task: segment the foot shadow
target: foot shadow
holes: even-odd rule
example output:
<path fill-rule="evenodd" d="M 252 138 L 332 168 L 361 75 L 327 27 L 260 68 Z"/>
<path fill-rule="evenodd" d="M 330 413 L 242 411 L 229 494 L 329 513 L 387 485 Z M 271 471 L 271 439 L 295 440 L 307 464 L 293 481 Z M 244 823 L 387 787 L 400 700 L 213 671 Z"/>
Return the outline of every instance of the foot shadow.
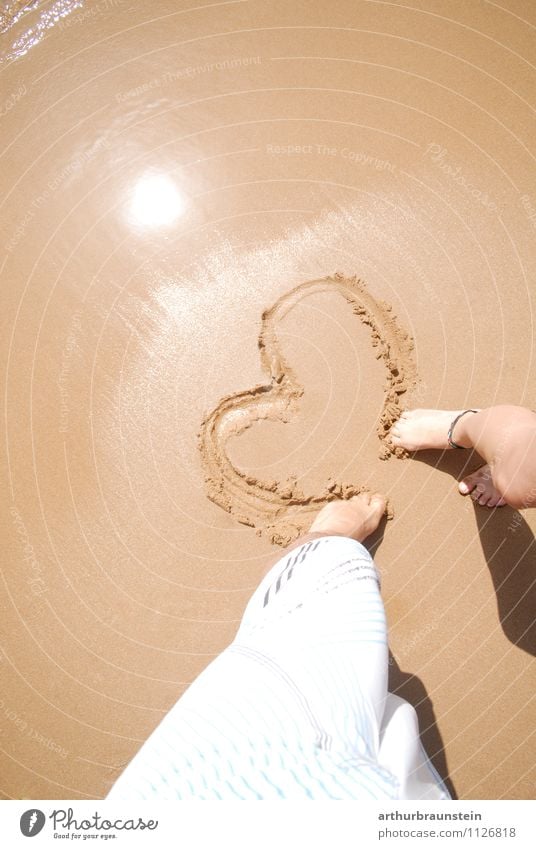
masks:
<path fill-rule="evenodd" d="M 536 559 L 536 541 L 532 531 L 519 512 L 507 506 L 490 511 L 475 504 L 474 509 L 482 549 L 488 565 L 496 593 L 499 619 L 505 635 L 515 646 L 536 657 L 536 571 L 534 567 Z"/>
<path fill-rule="evenodd" d="M 490 510 L 472 502 L 483 553 L 488 566 L 496 594 L 499 620 L 505 635 L 514 645 L 532 655 L 536 656 L 536 572 L 534 565 L 536 558 L 536 541 L 532 531 L 519 512 L 507 506 Z M 411 457 L 451 476 L 456 481 L 478 468 L 484 462 L 476 452 L 446 451 L 441 454 L 431 451 L 423 451 Z M 467 497 L 459 496 L 462 505 Z"/>
<path fill-rule="evenodd" d="M 389 658 L 389 692 L 401 697 L 411 704 L 417 712 L 422 743 L 428 757 L 439 774 L 452 798 L 456 801 L 458 797 L 453 783 L 449 776 L 445 750 L 442 738 L 436 720 L 433 704 L 422 681 L 415 675 L 401 670 L 391 652 Z"/>

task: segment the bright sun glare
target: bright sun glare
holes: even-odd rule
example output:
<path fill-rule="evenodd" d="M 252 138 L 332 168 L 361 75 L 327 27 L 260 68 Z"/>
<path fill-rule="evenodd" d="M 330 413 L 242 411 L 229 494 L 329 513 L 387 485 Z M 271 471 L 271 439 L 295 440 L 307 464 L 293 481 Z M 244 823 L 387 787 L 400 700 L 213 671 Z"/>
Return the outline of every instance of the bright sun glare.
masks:
<path fill-rule="evenodd" d="M 140 177 L 135 186 L 129 208 L 129 216 L 132 222 L 140 226 L 149 227 L 156 227 L 170 225 L 183 213 L 185 206 L 185 200 L 170 177 L 160 174 L 150 174 Z"/>

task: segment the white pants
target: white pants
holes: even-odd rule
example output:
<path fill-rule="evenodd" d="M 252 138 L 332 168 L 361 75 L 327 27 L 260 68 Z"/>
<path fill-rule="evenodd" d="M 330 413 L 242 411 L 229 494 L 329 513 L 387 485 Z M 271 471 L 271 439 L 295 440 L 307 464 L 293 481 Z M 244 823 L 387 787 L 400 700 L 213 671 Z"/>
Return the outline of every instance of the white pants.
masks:
<path fill-rule="evenodd" d="M 323 537 L 295 548 L 275 564 L 256 590 L 248 604 L 235 640 L 194 682 L 159 725 L 112 788 L 108 798 L 219 799 L 449 799 L 448 793 L 421 747 L 415 711 L 407 702 L 387 692 L 388 649 L 385 617 L 376 569 L 365 547 L 349 538 Z"/>

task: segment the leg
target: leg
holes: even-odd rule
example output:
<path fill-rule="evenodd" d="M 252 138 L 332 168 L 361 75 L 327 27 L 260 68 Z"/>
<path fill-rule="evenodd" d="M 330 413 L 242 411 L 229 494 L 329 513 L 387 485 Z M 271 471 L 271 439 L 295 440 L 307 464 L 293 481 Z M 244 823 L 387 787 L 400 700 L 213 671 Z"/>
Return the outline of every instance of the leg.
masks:
<path fill-rule="evenodd" d="M 352 745 L 375 748 L 387 687 L 387 650 L 385 624 L 376 571 L 368 552 L 357 542 L 375 529 L 385 506 L 385 500 L 362 495 L 352 500 L 326 506 L 313 523 L 319 528 L 328 516 L 333 537 L 316 529 L 314 539 L 280 558 L 251 596 L 234 642 L 203 671 L 170 710 L 110 790 L 110 798 L 214 799 L 353 798 L 356 793 L 390 798 L 391 788 L 381 765 L 353 773 L 338 765 L 353 753 Z M 356 542 L 343 535 L 343 530 L 354 535 Z"/>
<path fill-rule="evenodd" d="M 273 565 L 253 595 L 245 612 L 233 646 L 255 651 L 277 665 L 304 696 L 318 727 L 324 729 L 319 738 L 335 739 L 337 746 L 350 746 L 356 735 L 356 721 L 362 722 L 362 740 L 373 741 L 382 718 L 387 689 L 387 642 L 384 609 L 379 590 L 379 580 L 372 558 L 360 543 L 377 528 L 385 507 L 385 499 L 378 495 L 360 494 L 350 500 L 329 502 L 313 521 L 311 532 Z"/>
<path fill-rule="evenodd" d="M 503 405 L 480 410 L 475 414 L 470 413 L 459 419 L 452 437 L 457 444 L 467 448 L 473 448 L 486 460 L 486 465 L 460 482 L 459 490 L 463 494 L 473 493 L 473 499 L 488 507 L 501 506 L 506 503 L 516 508 L 536 505 L 536 414 L 522 407 Z M 414 410 L 403 414 L 393 427 L 391 434 L 393 443 L 410 451 L 426 449 L 449 449 L 447 434 L 452 420 L 462 411 Z"/>
<path fill-rule="evenodd" d="M 385 616 L 373 560 L 360 541 L 377 527 L 385 506 L 384 498 L 361 495 L 347 502 L 329 503 L 313 523 L 315 537 L 279 559 L 253 594 L 233 643 L 202 672 L 165 717 L 113 787 L 108 797 L 115 799 L 306 799 L 341 799 L 445 798 L 433 775 L 424 774 L 407 787 L 406 774 L 416 775 L 412 752 L 418 739 L 413 713 L 411 723 L 398 722 L 390 736 L 391 715 L 384 716 L 387 696 L 387 638 Z M 396 736 L 396 746 L 381 745 L 383 740 Z"/>
<path fill-rule="evenodd" d="M 340 779 L 342 766 L 348 779 L 366 783 L 368 768 L 374 780 L 390 782 L 395 776 L 397 783 L 396 798 L 449 798 L 421 747 L 416 713 L 408 703 L 388 693 L 388 659 L 385 615 L 373 561 L 360 543 L 376 528 L 385 507 L 385 500 L 380 496 L 361 495 L 346 502 L 334 501 L 324 507 L 313 522 L 311 533 L 274 565 L 252 597 L 235 642 L 235 649 L 253 651 L 276 666 L 292 684 L 308 709 L 302 720 L 299 735 L 315 730 L 314 746 L 328 772 L 336 767 Z M 354 794 L 362 792 L 354 785 Z"/>

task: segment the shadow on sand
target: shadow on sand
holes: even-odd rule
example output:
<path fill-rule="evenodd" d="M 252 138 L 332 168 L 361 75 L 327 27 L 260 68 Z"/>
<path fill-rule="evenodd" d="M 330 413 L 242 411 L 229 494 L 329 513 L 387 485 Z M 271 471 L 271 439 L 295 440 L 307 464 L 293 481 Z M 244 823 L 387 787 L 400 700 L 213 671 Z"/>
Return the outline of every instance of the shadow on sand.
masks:
<path fill-rule="evenodd" d="M 496 594 L 499 620 L 505 635 L 514 645 L 532 655 L 536 655 L 536 542 L 532 531 L 520 513 L 508 507 L 491 510 L 475 505 L 475 515 L 483 552 L 490 571 Z"/>
<path fill-rule="evenodd" d="M 473 503 L 475 518 L 483 553 L 487 563 L 496 593 L 498 617 L 505 635 L 515 646 L 532 655 L 536 655 L 536 542 L 533 532 L 519 512 L 507 506 L 492 510 Z M 389 690 L 407 700 L 417 711 L 423 745 L 429 757 L 454 799 L 458 797 L 449 775 L 446 757 L 432 702 L 421 680 L 413 674 L 401 670 L 391 655 L 389 674 Z M 483 460 L 474 452 L 443 452 L 422 451 L 412 457 L 452 477 L 453 483 L 482 465 Z"/>
<path fill-rule="evenodd" d="M 512 644 L 532 655 L 536 655 L 536 541 L 533 533 L 521 513 L 508 506 L 492 509 L 473 503 L 475 518 L 483 553 L 494 585 L 497 601 L 498 617 L 505 635 Z M 435 451 L 424 451 L 412 455 L 412 459 L 423 462 L 452 477 L 454 487 L 457 481 L 482 465 L 483 461 L 476 452 L 450 451 L 439 453 Z M 460 495 L 461 504 L 466 500 Z"/>
<path fill-rule="evenodd" d="M 422 681 L 415 675 L 401 670 L 391 653 L 389 659 L 389 691 L 409 702 L 416 710 L 418 717 L 421 740 L 426 753 L 445 784 L 452 798 L 457 799 L 457 793 L 449 776 L 444 744 L 436 720 L 433 704 Z"/>
<path fill-rule="evenodd" d="M 389 656 L 389 691 L 408 701 L 415 709 L 418 716 L 421 739 L 426 752 L 453 799 L 458 798 L 452 781 L 449 776 L 445 751 L 442 738 L 438 727 L 432 702 L 422 681 L 414 674 L 402 671 L 390 651 Z M 366 539 L 366 546 L 374 558 L 381 544 L 387 523 L 384 517 L 377 530 Z"/>

